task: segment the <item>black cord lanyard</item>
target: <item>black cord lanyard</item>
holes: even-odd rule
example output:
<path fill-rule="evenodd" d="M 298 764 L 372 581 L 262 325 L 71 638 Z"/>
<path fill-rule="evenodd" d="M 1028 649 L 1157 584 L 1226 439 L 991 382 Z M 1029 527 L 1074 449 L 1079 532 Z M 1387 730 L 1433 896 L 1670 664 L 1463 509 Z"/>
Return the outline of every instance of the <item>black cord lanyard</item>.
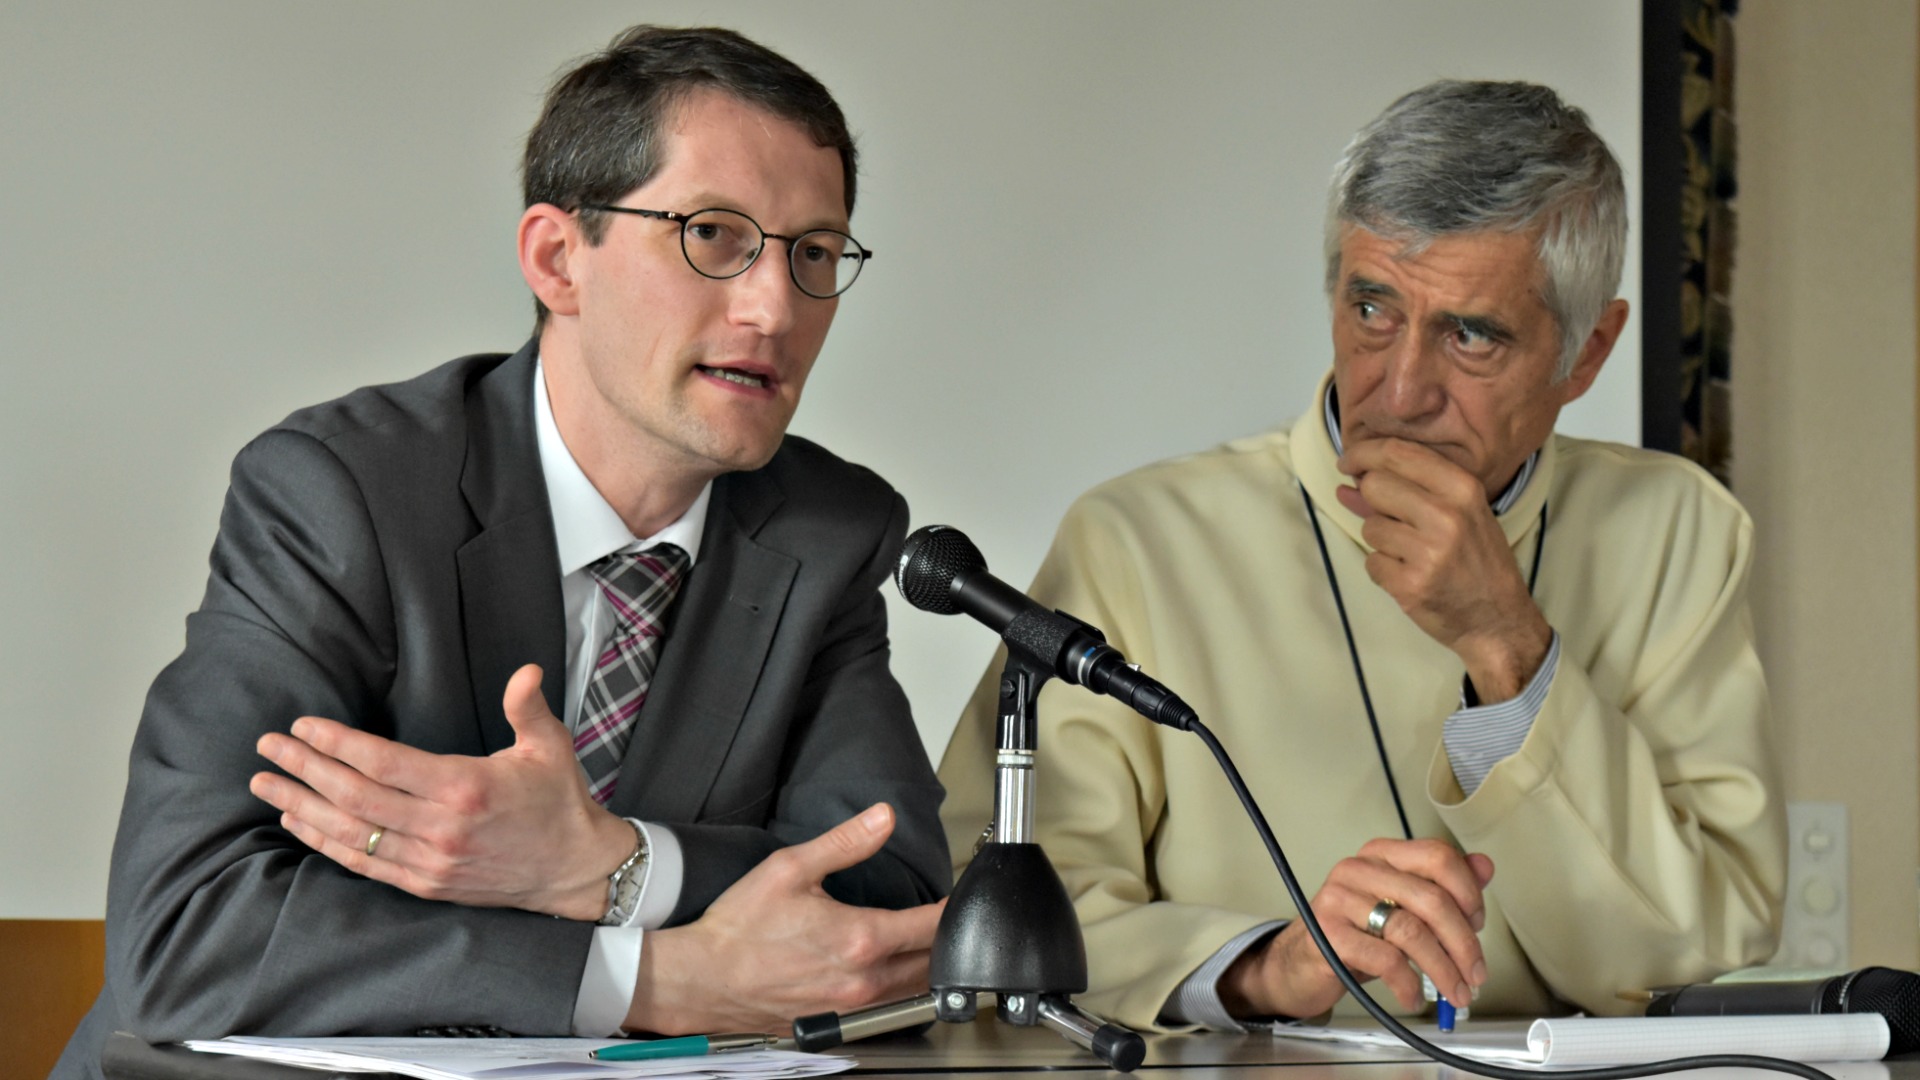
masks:
<path fill-rule="evenodd" d="M 1313 528 L 1325 571 L 1341 621 L 1354 670 L 1377 752 L 1392 796 L 1404 838 L 1413 839 L 1412 831 L 1389 759 L 1350 622 L 1336 574 L 1318 517 L 1317 510 L 1303 483 L 1298 483 L 1309 521 Z M 1528 582 L 1529 595 L 1534 593 L 1540 568 L 1548 517 L 1548 503 L 1543 499 L 1534 557 Z"/>

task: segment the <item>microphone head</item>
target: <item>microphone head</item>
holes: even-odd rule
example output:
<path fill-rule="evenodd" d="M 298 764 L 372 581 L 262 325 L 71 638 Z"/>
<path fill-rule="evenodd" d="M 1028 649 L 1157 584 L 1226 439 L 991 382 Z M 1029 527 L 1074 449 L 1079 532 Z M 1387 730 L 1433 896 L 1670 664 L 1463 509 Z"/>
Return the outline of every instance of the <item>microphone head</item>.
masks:
<path fill-rule="evenodd" d="M 1886 1019 L 1890 1032 L 1888 1056 L 1904 1054 L 1920 1048 L 1920 976 L 1912 972 L 1881 967 L 1869 967 L 1831 979 L 1824 983 L 1817 1013 L 1878 1013 Z"/>
<path fill-rule="evenodd" d="M 974 544 L 959 530 L 943 525 L 929 525 L 915 531 L 903 544 L 895 576 L 896 584 L 902 596 L 916 608 L 938 614 L 953 614 L 959 612 L 951 593 L 953 584 L 960 575 L 987 569 L 984 557 Z"/>

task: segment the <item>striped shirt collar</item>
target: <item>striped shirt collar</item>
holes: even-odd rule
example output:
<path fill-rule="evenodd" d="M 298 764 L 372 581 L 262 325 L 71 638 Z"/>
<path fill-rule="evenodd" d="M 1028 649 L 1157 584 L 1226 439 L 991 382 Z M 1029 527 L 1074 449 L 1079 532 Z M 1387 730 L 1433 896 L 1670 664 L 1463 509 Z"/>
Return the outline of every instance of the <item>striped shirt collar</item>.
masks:
<path fill-rule="evenodd" d="M 1518 501 L 1525 490 L 1538 464 L 1540 451 L 1536 449 L 1523 463 L 1517 474 L 1507 487 L 1490 505 L 1496 516 L 1506 513 Z M 1323 403 L 1323 411 L 1326 428 L 1337 457 L 1344 454 L 1335 388 L 1329 381 Z"/>

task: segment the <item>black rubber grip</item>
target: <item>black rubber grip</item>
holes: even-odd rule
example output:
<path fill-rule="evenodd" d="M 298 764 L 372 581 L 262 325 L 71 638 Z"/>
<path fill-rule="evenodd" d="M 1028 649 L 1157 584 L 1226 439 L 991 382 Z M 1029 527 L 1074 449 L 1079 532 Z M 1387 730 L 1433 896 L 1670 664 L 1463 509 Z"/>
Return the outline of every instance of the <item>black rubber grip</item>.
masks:
<path fill-rule="evenodd" d="M 1092 1040 L 1092 1052 L 1115 1070 L 1124 1073 L 1133 1071 L 1143 1062 L 1146 1048 L 1143 1037 L 1131 1030 L 1111 1024 L 1103 1024 L 1095 1033 Z"/>
<path fill-rule="evenodd" d="M 793 1024 L 793 1035 L 798 1049 L 807 1052 L 817 1052 L 840 1046 L 844 1041 L 841 1030 L 839 1013 L 825 1012 L 797 1018 Z"/>

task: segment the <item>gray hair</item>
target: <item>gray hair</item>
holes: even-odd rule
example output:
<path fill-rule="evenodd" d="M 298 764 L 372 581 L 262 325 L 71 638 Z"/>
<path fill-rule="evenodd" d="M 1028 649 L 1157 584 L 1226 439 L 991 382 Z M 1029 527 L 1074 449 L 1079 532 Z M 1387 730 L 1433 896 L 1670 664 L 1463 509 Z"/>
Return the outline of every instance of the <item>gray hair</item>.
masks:
<path fill-rule="evenodd" d="M 1617 295 L 1624 259 L 1627 223 L 1625 190 L 1620 166 L 1581 110 L 1565 103 L 1549 88 L 1529 83 L 1442 80 L 1403 96 L 1356 134 L 1334 171 L 1325 230 L 1326 286 L 1330 298 L 1338 284 L 1341 237 L 1350 224 L 1405 242 L 1413 253 L 1440 236 L 1492 230 L 1511 232 L 1539 231 L 1538 256 L 1546 275 L 1542 297 L 1562 333 L 1557 379 L 1567 378 L 1607 303 Z"/>

